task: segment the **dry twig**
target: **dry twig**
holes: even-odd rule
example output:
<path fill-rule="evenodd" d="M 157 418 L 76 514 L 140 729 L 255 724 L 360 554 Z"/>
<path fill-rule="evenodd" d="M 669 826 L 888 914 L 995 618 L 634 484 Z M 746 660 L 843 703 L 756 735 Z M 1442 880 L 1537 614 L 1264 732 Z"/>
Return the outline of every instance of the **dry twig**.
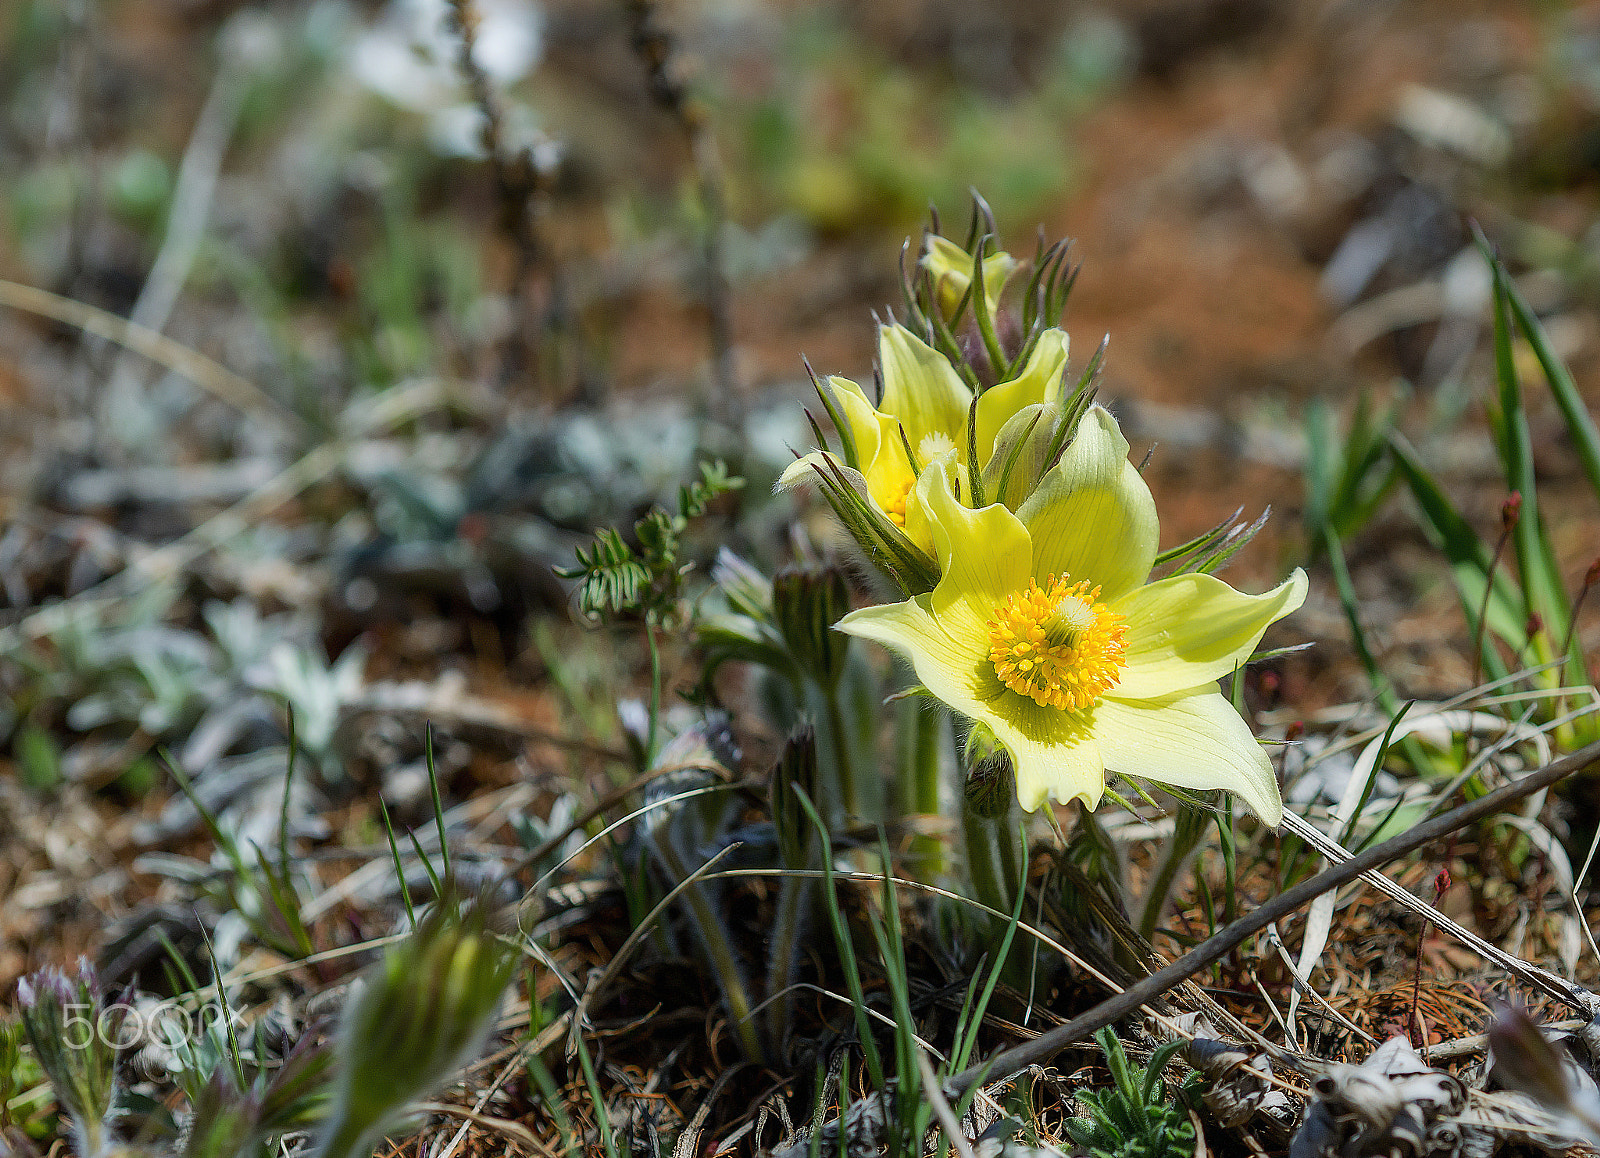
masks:
<path fill-rule="evenodd" d="M 950 1077 L 945 1084 L 947 1095 L 956 1096 L 989 1073 L 1008 1073 L 1043 1060 L 1124 1017 L 1213 964 L 1255 934 L 1330 889 L 1337 888 L 1382 865 L 1500 811 L 1503 807 L 1600 762 L 1600 742 L 1593 743 L 1514 781 L 1329 868 L 1278 895 L 1208 939 L 1176 961 L 1070 1021 L 1030 1041 L 1003 1051 L 982 1063 Z"/>

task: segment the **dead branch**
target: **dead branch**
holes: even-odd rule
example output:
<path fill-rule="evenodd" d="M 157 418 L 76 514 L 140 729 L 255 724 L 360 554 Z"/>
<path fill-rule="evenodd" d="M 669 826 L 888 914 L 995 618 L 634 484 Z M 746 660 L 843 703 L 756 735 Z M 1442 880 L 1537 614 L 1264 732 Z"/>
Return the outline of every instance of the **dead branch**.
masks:
<path fill-rule="evenodd" d="M 948 1096 L 956 1097 L 975 1082 L 992 1073 L 1009 1073 L 1042 1061 L 1128 1015 L 1218 961 L 1250 937 L 1329 890 L 1337 888 L 1378 867 L 1502 810 L 1507 805 L 1600 763 L 1600 742 L 1596 742 L 1474 800 L 1390 839 L 1287 890 L 1200 944 L 1175 962 L 1140 981 L 1069 1022 L 950 1077 L 944 1085 Z"/>

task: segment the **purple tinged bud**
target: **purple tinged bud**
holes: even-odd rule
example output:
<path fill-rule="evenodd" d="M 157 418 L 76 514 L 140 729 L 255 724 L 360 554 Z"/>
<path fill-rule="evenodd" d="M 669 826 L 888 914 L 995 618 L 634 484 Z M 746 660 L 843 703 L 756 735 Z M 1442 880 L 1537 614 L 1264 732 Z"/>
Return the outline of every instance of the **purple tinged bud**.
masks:
<path fill-rule="evenodd" d="M 1575 1063 L 1550 1041 L 1524 1010 L 1512 1005 L 1502 1005 L 1488 1031 L 1493 1076 L 1502 1087 L 1525 1095 L 1555 1117 L 1559 1130 L 1592 1147 L 1600 1143 L 1600 1094 Z"/>
<path fill-rule="evenodd" d="M 45 967 L 19 980 L 17 992 L 22 1026 L 38 1063 L 49 1080 L 59 1106 L 71 1118 L 79 1155 L 100 1155 L 117 1092 L 117 1045 L 124 1009 L 103 1006 L 97 974 L 86 958 L 80 958 L 75 979 L 56 967 Z"/>

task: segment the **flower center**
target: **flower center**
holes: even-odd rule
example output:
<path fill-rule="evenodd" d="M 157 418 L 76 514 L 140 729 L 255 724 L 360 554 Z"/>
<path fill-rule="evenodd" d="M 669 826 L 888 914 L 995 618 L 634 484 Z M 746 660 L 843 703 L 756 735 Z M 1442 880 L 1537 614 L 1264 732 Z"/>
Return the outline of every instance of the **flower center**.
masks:
<path fill-rule="evenodd" d="M 920 462 L 924 464 L 930 463 L 942 455 L 956 448 L 956 443 L 951 436 L 941 431 L 934 431 L 925 435 L 918 444 L 917 453 Z"/>
<path fill-rule="evenodd" d="M 1118 682 L 1126 660 L 1125 621 L 1098 601 L 1101 589 L 1084 581 L 1073 584 L 1067 574 L 1049 576 L 1043 589 L 1031 578 L 1027 590 L 1009 595 L 997 608 L 990 623 L 990 660 L 1005 687 L 1042 705 L 1072 711 L 1088 707 Z"/>
<path fill-rule="evenodd" d="M 906 521 L 906 511 L 910 493 L 915 486 L 916 478 L 908 473 L 904 480 L 891 485 L 889 493 L 883 499 L 882 506 L 884 511 L 895 525 L 903 529 Z"/>

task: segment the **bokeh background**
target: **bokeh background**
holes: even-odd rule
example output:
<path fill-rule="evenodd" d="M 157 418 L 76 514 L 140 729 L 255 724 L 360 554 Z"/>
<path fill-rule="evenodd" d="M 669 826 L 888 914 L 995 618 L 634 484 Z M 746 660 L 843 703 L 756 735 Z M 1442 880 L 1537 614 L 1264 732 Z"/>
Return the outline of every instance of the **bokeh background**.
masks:
<path fill-rule="evenodd" d="M 626 521 L 717 454 L 752 480 L 728 540 L 767 565 L 783 559 L 797 519 L 823 540 L 827 521 L 765 494 L 794 449 L 807 446 L 805 367 L 870 380 L 875 311 L 898 310 L 900 251 L 934 208 L 959 240 L 979 189 L 1019 257 L 1033 252 L 1035 231 L 1074 237 L 1082 271 L 1065 316 L 1077 366 L 1110 334 L 1102 391 L 1149 465 L 1170 546 L 1242 507 L 1275 515 L 1229 577 L 1256 590 L 1300 562 L 1315 564 L 1314 592 L 1289 635 L 1318 645 L 1271 668 L 1250 692 L 1261 709 L 1304 713 L 1367 691 L 1311 528 L 1329 517 L 1304 487 L 1364 398 L 1394 416 L 1488 542 L 1506 494 L 1480 411 L 1489 380 L 1489 274 L 1469 231 L 1480 222 L 1591 399 L 1600 344 L 1600 5 L 1423 0 L 1128 0 L 1122 3 L 475 0 L 473 69 L 444 1 L 10 0 L 0 11 L 0 527 L 0 756 L 15 830 L 5 945 L 98 926 L 100 910 L 62 885 L 196 824 L 152 764 L 162 745 L 215 783 L 241 824 L 276 822 L 276 795 L 248 796 L 256 708 L 239 708 L 241 689 L 289 699 L 343 775 L 371 780 L 400 811 L 425 807 L 418 727 L 350 727 L 372 705 L 442 719 L 446 693 L 525 727 L 612 729 L 614 688 L 640 679 L 638 644 L 583 632 L 552 572 L 596 526 Z M 1408 694 L 1454 693 L 1472 681 L 1461 611 L 1440 558 L 1397 499 L 1339 515 L 1371 645 Z M 1562 566 L 1576 583 L 1600 546 L 1600 522 L 1555 408 L 1533 379 L 1528 404 L 1545 508 Z M 448 741 L 440 752 L 448 776 L 499 787 L 564 758 Z M 105 339 L 116 324 L 71 303 L 131 319 L 214 361 L 183 375 Z M 55 600 L 102 586 L 91 631 L 28 618 Z M 372 837 L 370 806 L 328 812 L 319 797 L 301 820 Z M 41 814 L 15 784 L 76 786 Z M 23 967 L 26 949 L 3 948 L 0 984 Z"/>

